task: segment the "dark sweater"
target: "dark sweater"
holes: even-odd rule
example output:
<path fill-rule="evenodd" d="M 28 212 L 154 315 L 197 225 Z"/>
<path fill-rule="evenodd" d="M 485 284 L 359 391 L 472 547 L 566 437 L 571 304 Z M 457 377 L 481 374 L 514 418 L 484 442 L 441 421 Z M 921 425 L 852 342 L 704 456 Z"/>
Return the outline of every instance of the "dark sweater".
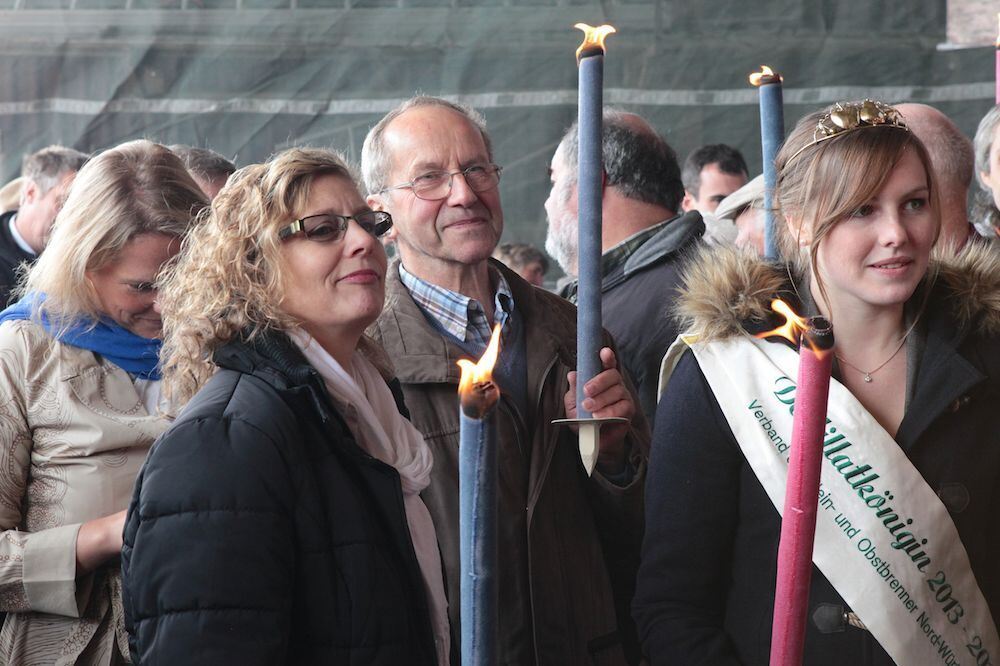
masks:
<path fill-rule="evenodd" d="M 11 232 L 10 223 L 17 211 L 9 211 L 0 215 L 0 308 L 4 307 L 9 303 L 11 290 L 16 286 L 18 278 L 18 268 L 23 263 L 32 263 L 37 257 L 25 251 L 18 245 Z"/>

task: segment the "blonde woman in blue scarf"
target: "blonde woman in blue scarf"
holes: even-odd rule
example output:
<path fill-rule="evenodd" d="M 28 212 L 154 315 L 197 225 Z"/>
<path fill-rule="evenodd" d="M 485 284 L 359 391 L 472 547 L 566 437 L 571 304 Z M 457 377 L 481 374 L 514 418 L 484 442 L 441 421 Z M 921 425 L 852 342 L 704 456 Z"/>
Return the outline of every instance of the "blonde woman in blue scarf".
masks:
<path fill-rule="evenodd" d="M 121 602 L 119 562 L 123 521 L 133 483 L 152 442 L 169 424 L 160 414 L 158 356 L 162 323 L 155 307 L 157 274 L 180 248 L 180 239 L 206 200 L 179 160 L 164 147 L 147 141 L 133 141 L 101 153 L 82 168 L 56 221 L 49 244 L 22 284 L 23 299 L 0 314 L 0 611 L 7 612 L 0 638 L 0 664 L 116 664 L 129 662 Z"/>

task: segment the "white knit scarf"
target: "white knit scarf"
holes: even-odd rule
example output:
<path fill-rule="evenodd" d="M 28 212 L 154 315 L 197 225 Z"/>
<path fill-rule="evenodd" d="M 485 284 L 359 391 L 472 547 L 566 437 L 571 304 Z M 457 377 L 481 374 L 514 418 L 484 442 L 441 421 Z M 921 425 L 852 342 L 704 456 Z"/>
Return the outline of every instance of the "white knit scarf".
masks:
<path fill-rule="evenodd" d="M 355 412 L 356 419 L 344 414 L 359 444 L 367 453 L 396 469 L 400 478 L 408 527 L 425 584 L 439 665 L 444 666 L 450 663 L 450 631 L 440 555 L 432 519 L 419 494 L 429 484 L 433 457 L 421 433 L 400 414 L 388 385 L 373 364 L 360 353 L 354 352 L 349 367 L 345 369 L 308 333 L 299 330 L 288 333 L 308 361 L 324 379 L 327 388 L 335 402 Z"/>

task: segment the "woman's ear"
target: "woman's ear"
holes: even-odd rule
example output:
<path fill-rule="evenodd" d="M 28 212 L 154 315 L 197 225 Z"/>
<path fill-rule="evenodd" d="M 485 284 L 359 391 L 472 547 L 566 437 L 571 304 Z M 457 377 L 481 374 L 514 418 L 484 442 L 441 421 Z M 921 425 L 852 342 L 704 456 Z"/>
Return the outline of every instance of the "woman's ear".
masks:
<path fill-rule="evenodd" d="M 800 247 L 807 247 L 811 242 L 811 231 L 807 225 L 803 225 L 801 216 L 785 213 L 784 220 L 789 236 L 796 245 Z"/>

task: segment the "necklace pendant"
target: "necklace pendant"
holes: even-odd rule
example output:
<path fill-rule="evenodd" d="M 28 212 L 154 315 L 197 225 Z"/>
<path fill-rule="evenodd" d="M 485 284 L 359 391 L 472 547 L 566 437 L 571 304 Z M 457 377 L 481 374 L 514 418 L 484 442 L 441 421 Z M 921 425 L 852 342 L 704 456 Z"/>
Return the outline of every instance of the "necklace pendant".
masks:
<path fill-rule="evenodd" d="M 863 378 L 866 383 L 870 383 L 873 381 L 870 373 L 865 373 L 864 378 Z"/>

